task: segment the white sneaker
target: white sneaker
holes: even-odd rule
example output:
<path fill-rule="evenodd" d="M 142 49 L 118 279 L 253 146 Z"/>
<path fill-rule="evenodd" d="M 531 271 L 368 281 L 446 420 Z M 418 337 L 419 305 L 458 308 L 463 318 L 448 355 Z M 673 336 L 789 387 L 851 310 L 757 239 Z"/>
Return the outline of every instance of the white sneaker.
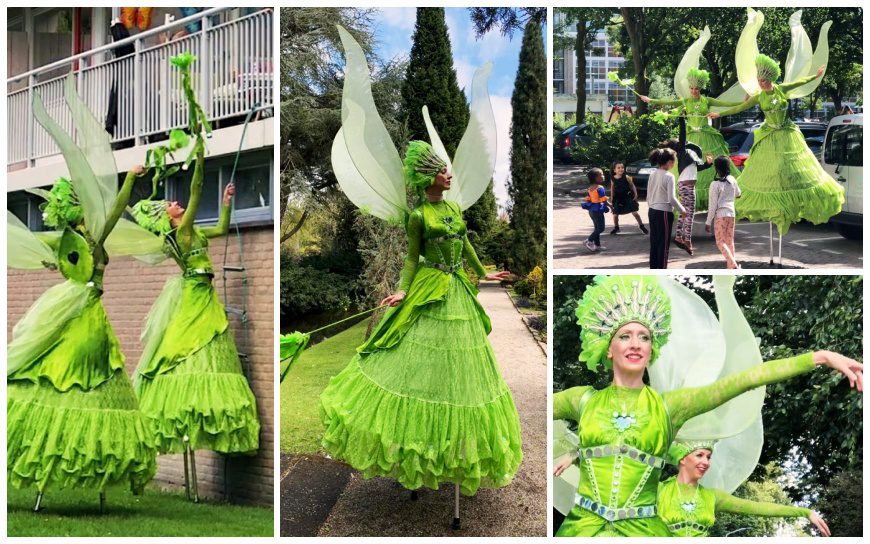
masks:
<path fill-rule="evenodd" d="M 588 240 L 584 242 L 587 249 L 593 252 L 597 251 L 597 249 L 595 245 L 589 240 Z"/>
<path fill-rule="evenodd" d="M 602 251 L 608 249 L 605 246 L 601 245 L 597 246 L 597 248 L 598 251 Z"/>

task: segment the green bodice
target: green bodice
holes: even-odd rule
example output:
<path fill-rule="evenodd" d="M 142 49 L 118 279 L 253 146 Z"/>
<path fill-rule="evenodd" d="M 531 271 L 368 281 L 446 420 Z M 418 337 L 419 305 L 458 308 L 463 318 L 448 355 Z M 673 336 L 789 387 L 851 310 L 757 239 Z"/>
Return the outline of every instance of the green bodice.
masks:
<path fill-rule="evenodd" d="M 778 85 L 774 85 L 772 92 L 761 91 L 758 95 L 758 104 L 765 117 L 765 124 L 768 128 L 777 129 L 781 128 L 791 124 L 791 120 L 787 117 L 788 99 L 785 93 Z"/>
<path fill-rule="evenodd" d="M 204 275 L 214 276 L 214 270 L 208 252 L 208 239 L 204 232 L 198 228 L 194 228 L 194 235 L 191 242 L 191 248 L 184 252 L 177 240 L 175 230 L 166 235 L 165 249 L 166 253 L 172 257 L 184 272 L 185 277 Z"/>
<path fill-rule="evenodd" d="M 658 512 L 660 517 L 674 536 L 687 537 L 705 537 L 715 521 L 716 505 L 716 498 L 713 491 L 698 485 L 697 487 L 679 483 L 675 476 L 660 484 L 658 494 Z"/>
<path fill-rule="evenodd" d="M 421 215 L 423 230 L 423 243 L 421 249 L 421 254 L 424 266 L 430 266 L 446 272 L 452 272 L 462 267 L 463 255 L 463 241 L 466 234 L 466 228 L 459 206 L 454 203 L 446 201 L 431 203 L 427 201 L 417 208 Z"/>
<path fill-rule="evenodd" d="M 706 116 L 710 111 L 710 107 L 708 98 L 702 95 L 697 99 L 689 97 L 682 100 L 682 105 L 687 117 L 687 130 L 698 132 L 709 126 Z"/>
<path fill-rule="evenodd" d="M 654 516 L 658 483 L 672 432 L 669 418 L 662 396 L 651 388 L 633 389 L 612 385 L 591 395 L 582 411 L 579 423 L 580 446 L 579 451 L 580 478 L 577 503 L 580 507 L 593 512 L 609 521 Z"/>

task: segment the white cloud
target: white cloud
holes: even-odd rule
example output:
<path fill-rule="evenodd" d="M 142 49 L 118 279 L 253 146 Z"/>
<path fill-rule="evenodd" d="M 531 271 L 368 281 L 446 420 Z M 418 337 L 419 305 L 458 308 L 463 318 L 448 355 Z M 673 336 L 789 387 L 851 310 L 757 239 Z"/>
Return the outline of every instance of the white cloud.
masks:
<path fill-rule="evenodd" d="M 416 20 L 416 8 L 385 8 L 378 11 L 381 13 L 381 20 L 393 30 L 413 31 Z"/>
<path fill-rule="evenodd" d="M 511 100 L 509 96 L 494 96 L 490 97 L 496 122 L 497 142 L 497 156 L 494 175 L 494 193 L 500 209 L 505 209 L 509 200 L 507 189 L 507 182 L 510 172 L 510 151 L 511 147 L 510 128 L 512 113 Z"/>
<path fill-rule="evenodd" d="M 454 57 L 454 66 L 457 76 L 457 81 L 460 88 L 466 91 L 466 98 L 469 98 L 468 94 L 470 93 L 471 86 L 474 74 L 478 67 L 463 60 Z"/>

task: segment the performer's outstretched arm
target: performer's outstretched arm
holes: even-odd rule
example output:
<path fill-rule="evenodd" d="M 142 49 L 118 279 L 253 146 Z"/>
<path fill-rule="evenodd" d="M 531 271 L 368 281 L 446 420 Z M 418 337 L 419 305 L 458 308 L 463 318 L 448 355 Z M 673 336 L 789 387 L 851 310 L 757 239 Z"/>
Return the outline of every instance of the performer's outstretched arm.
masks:
<path fill-rule="evenodd" d="M 204 143 L 201 137 L 197 136 L 196 141 L 194 168 L 190 188 L 190 196 L 187 207 L 177 230 L 177 238 L 179 243 L 184 251 L 189 250 L 194 234 L 193 228 L 199 203 L 201 199 L 202 189 L 204 177 Z"/>
<path fill-rule="evenodd" d="M 758 104 L 758 95 L 755 95 L 748 100 L 744 101 L 733 107 L 722 111 L 718 113 L 717 117 L 723 117 L 741 112 L 751 108 Z"/>
<path fill-rule="evenodd" d="M 814 74 L 788 83 L 784 83 L 779 86 L 782 91 L 787 92 L 791 90 L 802 86 L 814 80 L 818 77 L 820 77 L 819 74 Z"/>
<path fill-rule="evenodd" d="M 97 246 L 102 246 L 105 241 L 110 234 L 120 218 L 123 214 L 129 202 L 135 182 L 137 177 L 141 177 L 145 171 L 142 166 L 136 166 L 128 172 L 123 183 L 107 216 L 101 239 L 97 241 Z"/>
<path fill-rule="evenodd" d="M 463 256 L 469 265 L 475 272 L 482 280 L 486 275 L 486 271 L 479 259 L 473 247 L 468 239 L 467 234 L 463 239 Z"/>
<path fill-rule="evenodd" d="M 735 101 L 733 102 L 720 100 L 715 98 L 708 97 L 708 103 L 710 106 L 723 107 L 732 107 L 737 106 L 743 104 L 744 101 Z"/>
<path fill-rule="evenodd" d="M 561 419 L 574 421 L 578 420 L 580 409 L 580 403 L 587 391 L 591 389 L 591 386 L 578 386 L 559 392 L 553 394 L 553 419 Z"/>
<path fill-rule="evenodd" d="M 231 215 L 231 200 L 235 192 L 234 183 L 229 183 L 224 191 L 223 198 L 219 221 L 216 225 L 200 229 L 207 238 L 219 237 L 228 234 Z"/>
<path fill-rule="evenodd" d="M 765 517 L 798 517 L 809 518 L 812 513 L 810 509 L 795 506 L 753 501 L 736 497 L 718 489 L 711 488 L 716 500 L 716 513 L 723 512 Z"/>

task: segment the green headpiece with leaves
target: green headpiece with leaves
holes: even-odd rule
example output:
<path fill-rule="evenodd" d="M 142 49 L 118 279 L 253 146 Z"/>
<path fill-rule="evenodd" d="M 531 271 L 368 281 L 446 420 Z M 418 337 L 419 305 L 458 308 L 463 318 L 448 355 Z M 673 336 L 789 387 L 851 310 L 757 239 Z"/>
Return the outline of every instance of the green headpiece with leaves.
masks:
<path fill-rule="evenodd" d="M 173 230 L 167 210 L 167 200 L 158 200 L 142 199 L 133 206 L 128 208 L 128 211 L 139 225 L 149 231 L 160 236 Z"/>
<path fill-rule="evenodd" d="M 667 456 L 668 462 L 676 466 L 685 457 L 696 450 L 705 449 L 712 452 L 716 442 L 715 440 L 700 440 L 698 441 L 677 441 L 673 442 L 668 451 Z"/>
<path fill-rule="evenodd" d="M 62 176 L 55 183 L 49 191 L 38 189 L 30 191 L 46 200 L 39 206 L 42 211 L 44 225 L 61 230 L 67 227 L 76 227 L 82 222 L 84 217 L 83 210 L 70 180 Z"/>
<path fill-rule="evenodd" d="M 425 190 L 433 183 L 437 173 L 446 166 L 446 162 L 436 154 L 434 148 L 427 142 L 419 140 L 411 140 L 408 145 L 404 161 L 404 173 L 405 183 L 413 189 L 418 195 L 422 195 Z"/>
<path fill-rule="evenodd" d="M 781 70 L 778 62 L 771 58 L 763 54 L 759 54 L 755 59 L 755 63 L 757 72 L 757 79 L 770 81 L 772 83 L 778 80 L 781 74 Z"/>
<path fill-rule="evenodd" d="M 686 76 L 689 87 L 692 88 L 705 89 L 709 83 L 710 76 L 706 70 L 695 68 L 690 68 Z"/>
<path fill-rule="evenodd" d="M 612 337 L 623 325 L 634 322 L 640 323 L 650 331 L 652 346 L 651 364 L 656 360 L 671 331 L 671 316 L 670 299 L 658 283 L 656 276 L 637 276 L 619 275 L 617 276 L 596 276 L 594 283 L 587 288 L 576 310 L 577 322 L 580 326 L 581 350 L 579 360 L 585 363 L 590 370 L 595 371 L 599 363 L 603 364 L 608 368 L 612 368 L 612 361 L 607 358 L 607 353 Z"/>

